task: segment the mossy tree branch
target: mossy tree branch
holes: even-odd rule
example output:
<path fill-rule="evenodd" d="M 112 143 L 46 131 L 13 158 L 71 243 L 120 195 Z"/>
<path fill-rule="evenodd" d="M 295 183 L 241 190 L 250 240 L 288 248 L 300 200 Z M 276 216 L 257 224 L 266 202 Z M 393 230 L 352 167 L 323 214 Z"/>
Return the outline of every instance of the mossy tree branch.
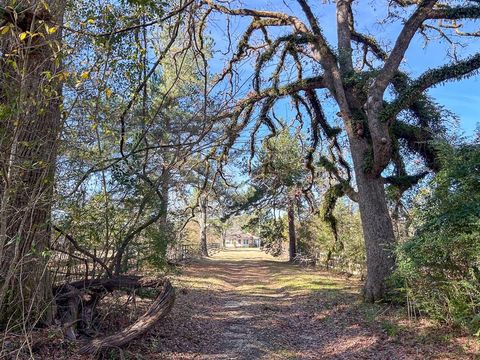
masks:
<path fill-rule="evenodd" d="M 465 77 L 472 74 L 480 68 L 480 53 L 462 61 L 450 64 L 434 69 L 428 71 L 423 74 L 409 86 L 404 89 L 396 100 L 386 107 L 382 115 L 383 120 L 390 121 L 398 115 L 398 113 L 412 105 L 424 91 L 443 82 L 454 80 L 460 80 Z"/>

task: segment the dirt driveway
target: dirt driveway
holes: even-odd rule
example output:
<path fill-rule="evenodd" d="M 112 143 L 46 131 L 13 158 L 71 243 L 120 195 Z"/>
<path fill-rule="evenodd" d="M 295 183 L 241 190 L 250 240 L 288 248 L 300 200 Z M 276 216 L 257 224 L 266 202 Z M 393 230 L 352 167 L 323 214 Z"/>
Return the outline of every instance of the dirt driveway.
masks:
<path fill-rule="evenodd" d="M 451 334 L 448 330 L 439 328 L 425 320 L 407 320 L 404 308 L 396 308 L 386 305 L 366 305 L 361 302 L 359 282 L 329 273 L 288 264 L 256 250 L 245 249 L 220 252 L 211 258 L 196 262 L 187 266 L 173 279 L 178 289 L 177 301 L 172 313 L 154 333 L 126 351 L 138 359 L 389 359 L 476 359 L 478 345 L 474 339 Z"/>

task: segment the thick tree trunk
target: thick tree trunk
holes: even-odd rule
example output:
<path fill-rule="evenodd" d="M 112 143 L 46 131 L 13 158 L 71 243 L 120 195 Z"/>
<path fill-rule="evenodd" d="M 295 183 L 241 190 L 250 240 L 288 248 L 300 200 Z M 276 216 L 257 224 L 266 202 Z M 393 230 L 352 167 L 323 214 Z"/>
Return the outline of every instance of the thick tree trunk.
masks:
<path fill-rule="evenodd" d="M 209 256 L 208 252 L 207 241 L 207 222 L 208 200 L 206 196 L 202 195 L 200 197 L 200 214 L 199 225 L 200 255 L 207 257 Z"/>
<path fill-rule="evenodd" d="M 297 254 L 296 245 L 296 241 L 295 218 L 295 214 L 294 199 L 289 199 L 288 204 L 288 224 L 289 246 L 289 261 L 292 262 L 294 261 Z"/>
<path fill-rule="evenodd" d="M 379 177 L 375 178 L 370 177 L 362 172 L 357 172 L 356 176 L 358 188 L 359 206 L 366 249 L 367 265 L 367 276 L 364 288 L 364 299 L 368 302 L 374 302 L 384 299 L 386 289 L 386 281 L 393 271 L 395 264 L 394 250 L 395 240 L 392 223 L 389 213 L 386 200 L 383 180 Z"/>
<path fill-rule="evenodd" d="M 51 286 L 47 266 L 47 252 L 51 234 L 50 223 L 54 172 L 58 138 L 61 127 L 61 84 L 55 75 L 59 70 L 58 54 L 54 53 L 52 42 L 61 40 L 60 30 L 54 33 L 20 39 L 19 33 L 29 31 L 45 33 L 45 26 L 38 19 L 49 24 L 51 20 L 60 25 L 63 16 L 64 2 L 56 0 L 44 1 L 24 1 L 26 9 L 19 18 L 9 40 L 3 42 L 2 55 L 16 54 L 7 58 L 16 60 L 16 67 L 10 69 L 7 61 L 3 66 L 8 68 L 8 74 L 3 78 L 2 107 L 9 110 L 0 123 L 0 133 L 2 148 L 7 150 L 2 155 L 4 175 L 0 208 L 0 220 L 2 225 L 0 229 L 0 328 L 23 322 L 30 325 L 52 323 L 53 313 Z M 37 20 L 32 24 L 32 18 Z"/>
<path fill-rule="evenodd" d="M 357 201 L 358 200 L 366 251 L 367 277 L 364 287 L 364 299 L 368 302 L 373 302 L 383 300 L 387 290 L 387 279 L 391 275 L 395 265 L 394 249 L 395 241 L 392 222 L 389 213 L 385 194 L 384 181 L 381 175 L 382 170 L 387 166 L 391 157 L 390 152 L 389 139 L 382 139 L 386 130 L 376 125 L 374 132 L 370 129 L 373 124 L 379 124 L 378 117 L 378 112 L 382 109 L 371 107 L 369 113 L 364 115 L 368 117 L 369 135 L 373 139 L 369 142 L 365 136 L 365 118 L 360 116 L 345 119 L 358 191 Z M 347 96 L 350 100 L 350 109 L 356 109 L 356 114 L 363 113 L 363 101 L 347 90 Z M 383 127 L 387 128 L 386 123 L 379 123 Z M 372 144 L 377 144 L 375 148 Z"/>

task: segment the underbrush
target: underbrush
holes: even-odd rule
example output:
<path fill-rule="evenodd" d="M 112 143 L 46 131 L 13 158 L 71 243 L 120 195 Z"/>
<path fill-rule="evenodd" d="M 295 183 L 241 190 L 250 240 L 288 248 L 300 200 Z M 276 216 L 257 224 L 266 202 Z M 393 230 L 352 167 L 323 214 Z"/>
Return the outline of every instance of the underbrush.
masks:
<path fill-rule="evenodd" d="M 440 148 L 442 156 L 442 169 L 430 184 L 432 191 L 423 198 L 419 206 L 419 225 L 413 238 L 400 245 L 398 251 L 398 268 L 392 279 L 393 284 L 397 291 L 396 297 L 407 301 L 418 310 L 442 322 L 463 328 L 473 334 L 480 335 L 480 147 L 477 143 L 454 148 Z"/>

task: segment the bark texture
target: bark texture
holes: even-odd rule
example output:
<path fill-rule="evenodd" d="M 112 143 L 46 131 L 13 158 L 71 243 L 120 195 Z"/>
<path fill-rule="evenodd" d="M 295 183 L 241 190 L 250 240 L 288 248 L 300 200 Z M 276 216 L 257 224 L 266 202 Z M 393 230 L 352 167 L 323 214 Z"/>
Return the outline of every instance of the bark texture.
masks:
<path fill-rule="evenodd" d="M 49 324 L 53 318 L 52 294 L 47 265 L 49 243 L 51 234 L 50 219 L 55 163 L 57 151 L 58 136 L 61 129 L 61 84 L 55 75 L 60 71 L 59 49 L 61 38 L 60 30 L 48 33 L 39 19 L 53 26 L 62 22 L 64 7 L 64 1 L 23 1 L 24 10 L 18 15 L 8 40 L 3 40 L 2 47 L 3 88 L 1 89 L 2 113 L 0 127 L 2 178 L 0 213 L 0 326 L 4 327 L 20 323 L 32 325 L 39 324 Z M 33 33 L 39 32 L 45 35 L 21 38 L 18 34 L 28 30 Z M 15 68 L 6 60 L 13 58 L 16 64 Z"/>
<path fill-rule="evenodd" d="M 167 279 L 163 284 L 159 294 L 146 313 L 141 316 L 137 321 L 119 332 L 103 338 L 94 339 L 90 341 L 80 349 L 80 354 L 96 354 L 106 349 L 113 348 L 118 348 L 127 344 L 136 339 L 150 330 L 163 318 L 169 313 L 174 303 L 175 297 L 174 289 L 169 281 Z"/>
<path fill-rule="evenodd" d="M 385 182 L 380 173 L 373 170 L 375 161 L 371 157 L 371 147 L 366 140 L 352 132 L 349 140 L 354 166 L 354 171 L 358 189 L 358 201 L 366 252 L 367 274 L 363 292 L 364 300 L 368 302 L 375 302 L 384 299 L 387 289 L 386 285 L 388 277 L 392 274 L 395 266 L 394 247 L 396 242 L 385 194 Z M 374 116 L 379 116 L 375 112 Z"/>
<path fill-rule="evenodd" d="M 373 302 L 382 300 L 387 290 L 386 285 L 386 281 L 393 271 L 395 264 L 394 250 L 395 242 L 395 238 L 392 223 L 386 203 L 383 179 L 379 178 L 373 178 L 369 179 L 365 174 L 357 174 L 356 177 L 359 189 L 359 205 L 366 250 L 367 264 L 367 276 L 364 288 L 364 299 L 368 302 Z"/>

